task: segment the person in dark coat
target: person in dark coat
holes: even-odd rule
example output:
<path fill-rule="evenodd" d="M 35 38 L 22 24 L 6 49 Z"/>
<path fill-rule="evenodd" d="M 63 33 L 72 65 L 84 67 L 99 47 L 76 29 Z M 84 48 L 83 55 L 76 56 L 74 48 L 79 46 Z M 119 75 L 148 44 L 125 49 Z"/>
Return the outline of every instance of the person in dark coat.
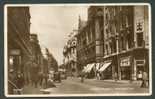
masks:
<path fill-rule="evenodd" d="M 47 88 L 48 77 L 48 73 L 44 73 L 43 78 L 45 82 L 44 85 L 45 88 Z"/>
<path fill-rule="evenodd" d="M 40 86 L 42 86 L 43 80 L 44 77 L 42 76 L 44 76 L 43 73 L 44 72 L 39 72 L 39 76 L 38 74 L 39 78 L 39 82 Z"/>
<path fill-rule="evenodd" d="M 22 89 L 24 85 L 24 78 L 22 73 L 18 72 L 17 76 L 16 77 L 16 84 L 19 89 Z"/>
<path fill-rule="evenodd" d="M 81 72 L 81 83 L 85 82 L 84 81 L 85 73 L 83 72 Z"/>
<path fill-rule="evenodd" d="M 34 62 L 33 61 L 32 68 L 32 81 L 35 87 L 37 88 L 38 80 L 39 68 L 39 66 Z"/>

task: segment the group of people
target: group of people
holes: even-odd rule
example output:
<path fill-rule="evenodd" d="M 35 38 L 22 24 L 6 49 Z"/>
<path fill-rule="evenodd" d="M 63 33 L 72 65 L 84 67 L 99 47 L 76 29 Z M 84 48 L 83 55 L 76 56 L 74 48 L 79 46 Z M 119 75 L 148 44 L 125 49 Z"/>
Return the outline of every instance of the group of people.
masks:
<path fill-rule="evenodd" d="M 9 94 L 13 94 L 14 93 L 14 89 L 21 89 L 26 85 L 33 85 L 31 86 L 37 88 L 38 86 L 39 85 L 44 88 L 48 87 L 47 86 L 48 78 L 48 73 L 43 73 L 41 70 L 39 65 L 34 61 L 31 60 L 27 62 L 23 65 L 23 69 L 22 73 L 19 69 L 19 71 L 15 71 L 14 69 L 10 69 L 9 71 L 8 80 L 9 84 L 8 82 L 8 88 Z"/>
<path fill-rule="evenodd" d="M 39 85 L 43 87 L 44 87 L 46 87 L 47 86 L 48 74 L 48 72 L 44 73 L 41 69 L 39 65 L 34 61 L 29 61 L 31 62 L 26 63 L 24 67 L 25 67 L 25 71 L 24 74 L 25 82 L 24 80 L 25 84 L 29 84 L 32 83 L 30 84 L 36 88 L 39 86 L 37 85 Z M 43 85 L 43 80 L 45 82 L 44 85 L 44 86 Z"/>

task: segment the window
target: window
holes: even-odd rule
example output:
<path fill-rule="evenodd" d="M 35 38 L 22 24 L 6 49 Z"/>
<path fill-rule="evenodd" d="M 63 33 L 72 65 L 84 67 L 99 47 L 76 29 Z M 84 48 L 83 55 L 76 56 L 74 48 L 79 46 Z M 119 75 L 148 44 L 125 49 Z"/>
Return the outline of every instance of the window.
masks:
<path fill-rule="evenodd" d="M 106 43 L 106 55 L 108 55 L 108 45 Z"/>
<path fill-rule="evenodd" d="M 113 53 L 116 53 L 116 42 L 115 38 L 112 38 L 113 48 Z"/>
<path fill-rule="evenodd" d="M 128 42 L 128 48 L 130 49 L 132 46 L 132 40 L 133 42 L 131 34 L 128 34 L 127 38 Z"/>
<path fill-rule="evenodd" d="M 143 45 L 143 41 L 144 43 L 143 38 L 143 32 L 139 33 L 137 33 L 137 45 L 138 47 L 142 47 Z"/>

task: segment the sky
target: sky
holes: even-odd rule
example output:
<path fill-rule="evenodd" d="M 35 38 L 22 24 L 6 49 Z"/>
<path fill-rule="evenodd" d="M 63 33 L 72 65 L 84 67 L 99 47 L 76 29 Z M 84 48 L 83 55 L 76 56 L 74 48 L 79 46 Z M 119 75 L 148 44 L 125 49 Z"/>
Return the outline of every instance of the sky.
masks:
<path fill-rule="evenodd" d="M 31 33 L 34 33 L 38 35 L 39 43 L 43 51 L 46 48 L 50 49 L 49 50 L 53 55 L 57 61 L 59 65 L 63 63 L 63 48 L 66 43 L 68 39 L 68 36 L 73 30 L 78 28 L 78 24 L 79 14 L 82 20 L 87 20 L 87 6 L 64 6 L 66 5 L 60 6 L 40 6 L 36 5 L 38 6 L 32 6 L 30 7 L 31 21 L 31 27 L 30 29 Z"/>

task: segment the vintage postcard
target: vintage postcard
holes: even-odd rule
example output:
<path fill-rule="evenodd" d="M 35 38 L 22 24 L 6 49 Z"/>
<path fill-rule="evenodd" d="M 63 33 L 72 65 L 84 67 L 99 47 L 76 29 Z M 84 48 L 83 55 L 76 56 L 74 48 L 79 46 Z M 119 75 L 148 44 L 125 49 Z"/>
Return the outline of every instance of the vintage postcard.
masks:
<path fill-rule="evenodd" d="M 88 3 L 90 4 L 6 4 L 4 9 L 5 15 L 4 13 L 5 43 L 5 67 L 4 92 L 7 97 L 48 97 L 85 96 L 148 96 L 152 94 L 152 61 L 151 26 L 151 6 L 147 3 L 104 3 L 94 4 Z"/>

